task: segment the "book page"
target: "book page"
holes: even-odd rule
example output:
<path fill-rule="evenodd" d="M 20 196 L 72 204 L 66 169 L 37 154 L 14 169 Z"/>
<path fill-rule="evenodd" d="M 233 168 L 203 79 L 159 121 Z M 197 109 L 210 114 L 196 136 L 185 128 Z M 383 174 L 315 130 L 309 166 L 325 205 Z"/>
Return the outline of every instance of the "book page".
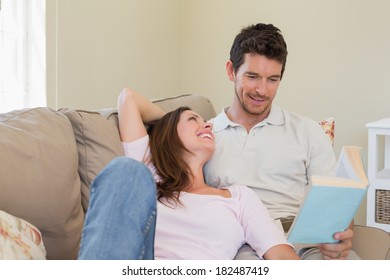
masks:
<path fill-rule="evenodd" d="M 337 177 L 321 176 L 317 176 L 313 175 L 311 178 L 311 182 L 310 180 L 312 186 L 315 185 L 325 186 L 330 188 L 334 187 L 355 188 L 363 188 L 363 189 L 367 188 L 367 184 L 360 180 L 356 180 L 352 179 Z"/>
<path fill-rule="evenodd" d="M 351 179 L 361 181 L 368 185 L 368 180 L 365 169 L 362 157 L 362 148 L 358 146 L 344 146 L 340 154 L 337 166 L 336 173 L 336 177 Z"/>
<path fill-rule="evenodd" d="M 352 179 L 345 165 L 345 164 L 344 160 L 340 160 L 339 158 L 339 163 L 337 168 L 336 177 L 344 178 L 348 179 Z"/>

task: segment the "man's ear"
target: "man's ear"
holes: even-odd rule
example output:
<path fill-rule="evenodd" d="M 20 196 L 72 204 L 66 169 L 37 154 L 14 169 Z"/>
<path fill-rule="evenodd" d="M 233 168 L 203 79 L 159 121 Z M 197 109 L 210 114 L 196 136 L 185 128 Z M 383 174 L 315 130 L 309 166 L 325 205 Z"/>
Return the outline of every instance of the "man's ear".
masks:
<path fill-rule="evenodd" d="M 233 64 L 231 60 L 227 61 L 226 65 L 226 69 L 229 80 L 234 81 L 235 81 L 235 76 Z"/>

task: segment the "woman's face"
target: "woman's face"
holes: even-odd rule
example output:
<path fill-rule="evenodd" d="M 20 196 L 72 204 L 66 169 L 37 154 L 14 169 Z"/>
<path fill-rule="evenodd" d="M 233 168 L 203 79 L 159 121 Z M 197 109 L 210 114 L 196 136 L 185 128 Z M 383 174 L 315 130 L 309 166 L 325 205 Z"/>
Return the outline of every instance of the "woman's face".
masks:
<path fill-rule="evenodd" d="M 178 135 L 184 146 L 195 155 L 203 155 L 209 159 L 213 153 L 215 149 L 214 134 L 212 131 L 212 124 L 207 122 L 196 113 L 190 110 L 186 110 L 181 114 L 180 119 L 177 126 Z"/>

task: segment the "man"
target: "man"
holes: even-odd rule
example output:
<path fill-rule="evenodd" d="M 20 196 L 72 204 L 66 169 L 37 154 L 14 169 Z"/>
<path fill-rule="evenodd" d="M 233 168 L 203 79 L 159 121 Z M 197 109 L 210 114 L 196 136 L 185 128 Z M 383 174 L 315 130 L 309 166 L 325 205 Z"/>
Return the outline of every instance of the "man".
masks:
<path fill-rule="evenodd" d="M 259 24 L 245 27 L 236 37 L 230 50 L 230 59 L 226 65 L 228 78 L 234 83 L 235 94 L 231 106 L 225 108 L 213 121 L 216 138 L 216 152 L 205 168 L 206 182 L 213 186 L 230 185 L 234 183 L 247 185 L 253 189 L 269 209 L 274 219 L 279 220 L 287 232 L 302 201 L 311 175 L 334 175 L 336 162 L 331 143 L 320 126 L 314 121 L 273 105 L 273 101 L 284 73 L 287 56 L 287 46 L 279 29 L 270 24 Z M 336 233 L 334 238 L 340 242 L 332 244 L 324 244 L 316 248 L 304 251 L 300 256 L 304 259 L 358 259 L 357 255 L 351 251 L 353 232 L 350 228 L 345 231 Z"/>

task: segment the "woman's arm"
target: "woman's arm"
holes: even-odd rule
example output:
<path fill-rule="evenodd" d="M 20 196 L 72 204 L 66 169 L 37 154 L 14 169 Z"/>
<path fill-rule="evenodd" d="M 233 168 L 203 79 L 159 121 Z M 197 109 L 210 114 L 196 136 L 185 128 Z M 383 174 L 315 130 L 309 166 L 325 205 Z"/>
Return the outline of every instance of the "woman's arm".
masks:
<path fill-rule="evenodd" d="M 241 192 L 240 198 L 241 210 L 241 223 L 245 231 L 245 242 L 255 250 L 257 255 L 266 259 L 299 259 L 299 256 L 295 252 L 291 244 L 287 241 L 283 230 L 279 227 L 271 216 L 267 208 L 257 196 L 255 192 L 250 188 L 241 186 L 240 188 Z"/>
<path fill-rule="evenodd" d="M 165 113 L 162 109 L 135 91 L 127 88 L 125 88 L 120 94 L 118 100 L 118 110 L 119 130 L 122 143 L 123 142 L 131 142 L 140 138 L 141 138 L 147 134 L 144 123 L 160 119 Z"/>
<path fill-rule="evenodd" d="M 299 256 L 295 253 L 294 249 L 288 245 L 284 244 L 280 244 L 272 247 L 268 250 L 266 252 L 263 256 L 264 259 L 273 260 L 300 260 Z"/>

